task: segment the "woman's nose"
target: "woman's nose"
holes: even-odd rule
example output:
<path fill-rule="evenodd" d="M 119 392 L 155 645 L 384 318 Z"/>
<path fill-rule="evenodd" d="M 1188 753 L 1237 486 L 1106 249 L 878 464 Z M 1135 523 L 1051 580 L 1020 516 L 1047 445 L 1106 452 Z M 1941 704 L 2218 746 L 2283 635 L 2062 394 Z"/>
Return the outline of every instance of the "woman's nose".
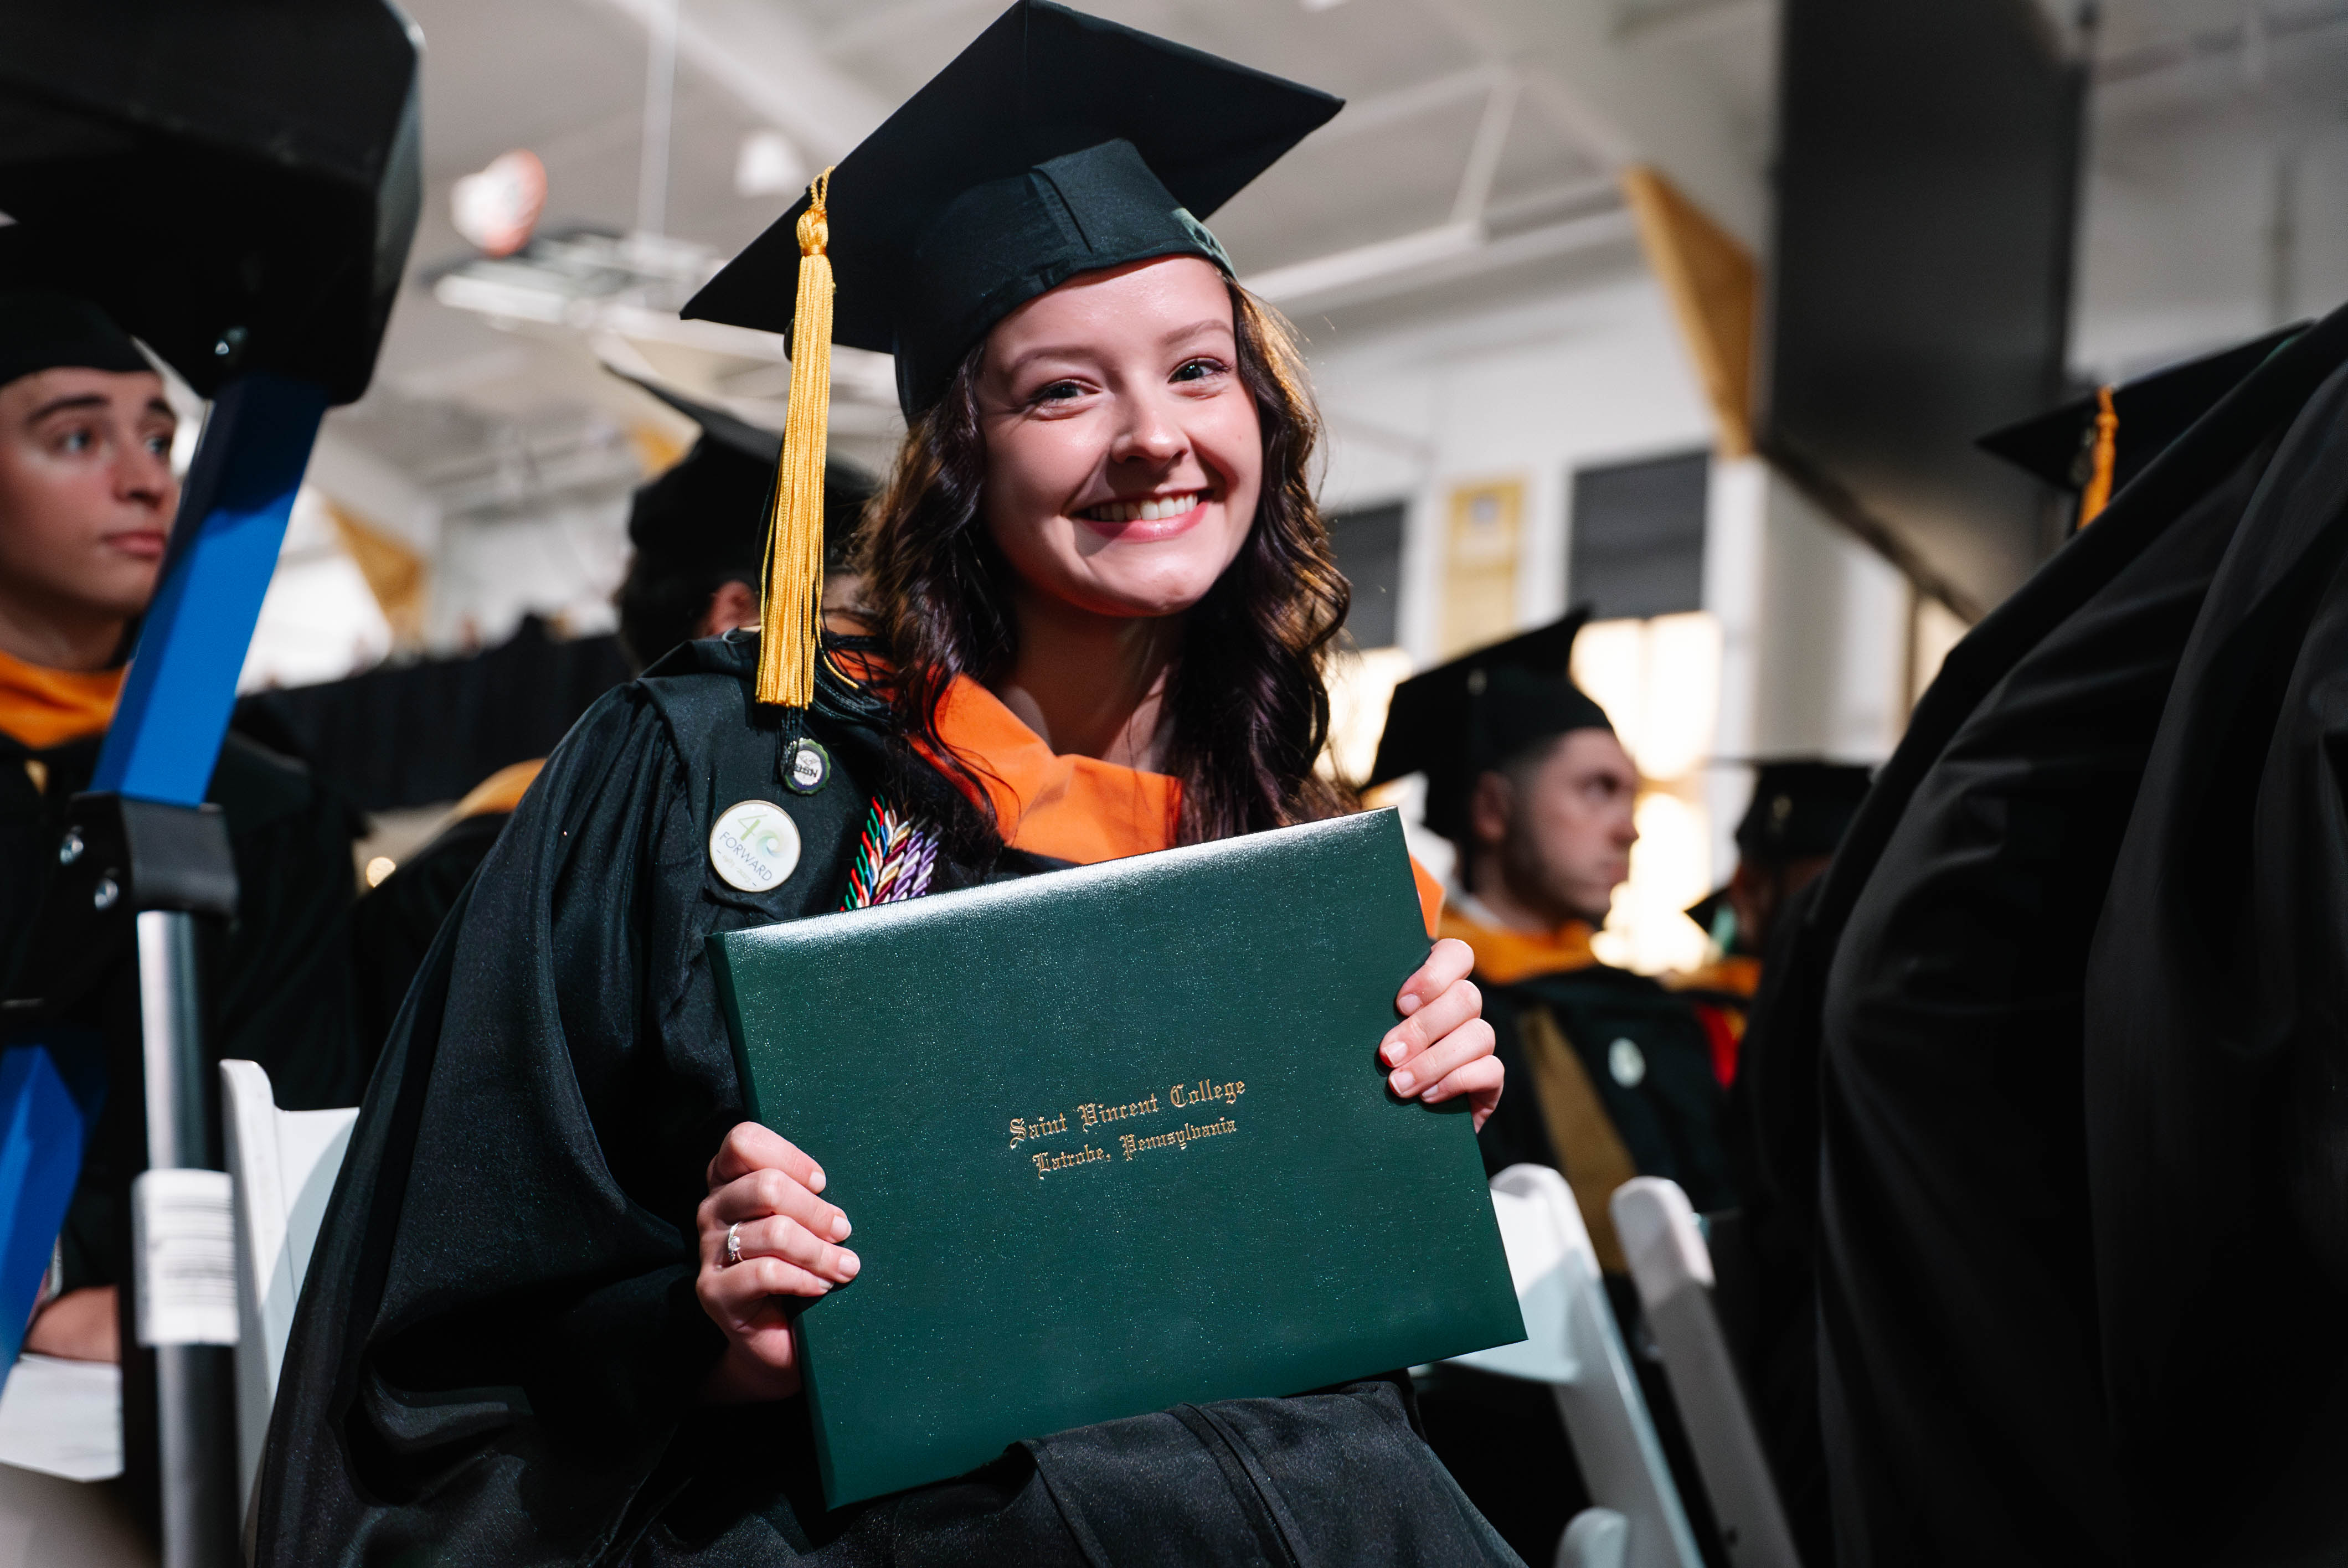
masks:
<path fill-rule="evenodd" d="M 1161 466 L 1180 456 L 1188 446 L 1180 426 L 1159 400 L 1145 396 L 1125 400 L 1125 418 L 1111 453 L 1114 461 L 1138 461 Z"/>

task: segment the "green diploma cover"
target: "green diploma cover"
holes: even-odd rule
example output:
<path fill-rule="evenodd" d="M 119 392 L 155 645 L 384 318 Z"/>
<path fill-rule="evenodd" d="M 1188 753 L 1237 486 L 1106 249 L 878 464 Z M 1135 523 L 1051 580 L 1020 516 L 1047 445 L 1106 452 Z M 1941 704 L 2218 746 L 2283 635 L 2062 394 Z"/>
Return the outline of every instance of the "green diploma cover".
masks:
<path fill-rule="evenodd" d="M 1191 1401 L 1294 1393 L 1525 1337 L 1468 1115 L 1395 1100 L 1375 1057 L 1400 988 L 1428 951 L 1397 816 L 1388 810 L 710 938 L 713 960 L 755 1116 L 811 1154 L 853 1225 L 860 1276 L 807 1307 L 796 1329 L 827 1500 L 834 1505 L 946 1478 L 994 1459 L 1012 1441 Z"/>

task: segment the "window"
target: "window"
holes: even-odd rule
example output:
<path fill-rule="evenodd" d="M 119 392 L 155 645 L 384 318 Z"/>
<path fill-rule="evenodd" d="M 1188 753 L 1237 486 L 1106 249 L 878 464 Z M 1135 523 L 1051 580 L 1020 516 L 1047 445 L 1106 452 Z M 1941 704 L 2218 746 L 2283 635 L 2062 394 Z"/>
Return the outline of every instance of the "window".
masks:
<path fill-rule="evenodd" d="M 1598 619 L 1646 618 L 1700 610 L 1710 456 L 1705 450 L 1585 469 L 1574 473 L 1567 588 L 1570 603 L 1592 603 Z"/>
<path fill-rule="evenodd" d="M 1396 599 L 1401 576 L 1405 507 L 1400 502 L 1332 513 L 1326 519 L 1337 564 L 1352 584 L 1353 600 L 1346 626 L 1355 644 L 1365 650 L 1391 646 L 1398 641 Z"/>

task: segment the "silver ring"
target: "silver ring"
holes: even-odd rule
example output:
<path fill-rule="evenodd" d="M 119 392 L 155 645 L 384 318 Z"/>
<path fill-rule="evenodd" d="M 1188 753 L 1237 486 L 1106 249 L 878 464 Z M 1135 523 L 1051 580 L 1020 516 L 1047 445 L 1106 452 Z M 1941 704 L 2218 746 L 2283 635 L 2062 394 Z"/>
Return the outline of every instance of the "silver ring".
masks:
<path fill-rule="evenodd" d="M 740 1221 L 730 1225 L 726 1234 L 725 1264 L 730 1267 L 743 1261 L 739 1233 L 741 1227 Z"/>

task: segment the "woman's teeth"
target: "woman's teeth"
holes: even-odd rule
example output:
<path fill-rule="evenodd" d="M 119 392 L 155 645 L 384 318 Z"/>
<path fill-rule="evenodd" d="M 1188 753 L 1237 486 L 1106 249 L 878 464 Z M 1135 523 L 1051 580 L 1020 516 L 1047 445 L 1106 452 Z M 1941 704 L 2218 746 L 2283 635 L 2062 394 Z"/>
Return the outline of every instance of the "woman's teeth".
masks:
<path fill-rule="evenodd" d="M 1202 492 L 1187 493 L 1134 502 L 1111 502 L 1086 509 L 1083 515 L 1090 519 L 1110 523 L 1164 520 L 1184 515 L 1199 504 Z"/>

